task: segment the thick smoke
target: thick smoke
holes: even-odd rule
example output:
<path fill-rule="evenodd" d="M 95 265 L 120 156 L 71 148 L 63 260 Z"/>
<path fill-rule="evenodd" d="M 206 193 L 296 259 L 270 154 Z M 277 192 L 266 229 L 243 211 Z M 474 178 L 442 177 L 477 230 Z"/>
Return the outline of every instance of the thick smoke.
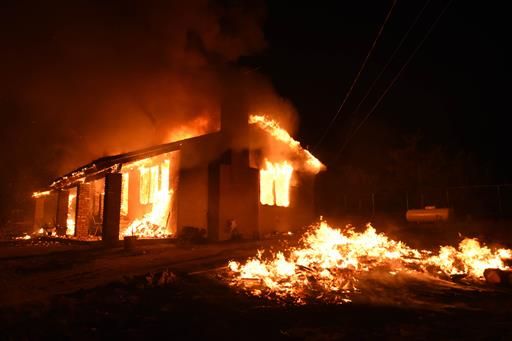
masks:
<path fill-rule="evenodd" d="M 277 108 L 289 119 L 293 110 L 289 104 L 279 99 L 266 79 L 235 67 L 238 57 L 259 53 L 266 46 L 262 29 L 265 12 L 260 2 L 168 1 L 38 1 L 28 2 L 7 0 L 0 5 L 0 39 L 2 43 L 0 101 L 3 123 L 0 129 L 4 159 L 0 170 L 2 178 L 0 191 L 3 209 L 24 200 L 34 188 L 46 185 L 50 179 L 96 158 L 164 142 L 177 126 L 200 117 L 208 117 L 209 130 L 218 126 L 223 75 L 227 71 L 242 75 L 248 95 L 250 111 L 263 111 Z"/>

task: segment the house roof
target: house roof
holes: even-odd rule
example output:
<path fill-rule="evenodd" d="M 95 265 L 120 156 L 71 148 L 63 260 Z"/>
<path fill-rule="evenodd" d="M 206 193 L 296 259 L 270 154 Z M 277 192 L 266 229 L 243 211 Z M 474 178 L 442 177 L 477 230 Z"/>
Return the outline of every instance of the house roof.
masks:
<path fill-rule="evenodd" d="M 186 144 L 190 144 L 209 136 L 218 134 L 218 132 L 202 135 L 178 141 L 149 147 L 126 153 L 99 158 L 64 175 L 54 180 L 50 186 L 53 189 L 59 189 L 71 186 L 80 180 L 88 177 L 92 177 L 117 170 L 117 167 L 123 164 L 136 161 L 172 151 L 179 150 Z"/>
<path fill-rule="evenodd" d="M 97 179 L 108 173 L 119 172 L 122 164 L 136 161 L 177 150 L 181 150 L 186 151 L 187 157 L 181 161 L 183 167 L 188 167 L 211 160 L 212 155 L 219 156 L 226 146 L 226 138 L 230 140 L 229 129 L 219 131 L 169 143 L 149 147 L 126 153 L 110 156 L 106 156 L 95 160 L 68 173 L 54 180 L 52 184 L 49 186 L 50 190 L 57 190 L 71 187 L 76 185 L 81 182 Z M 258 118 L 261 120 L 250 125 L 260 129 L 257 130 L 265 133 L 277 140 L 282 142 L 284 147 L 290 148 L 292 157 L 296 157 L 305 169 L 312 168 L 317 172 L 325 168 L 310 152 L 302 148 L 299 142 L 290 137 L 287 132 L 283 133 L 277 123 L 272 120 L 266 119 L 262 116 Z M 243 130 L 236 129 L 235 133 L 240 135 Z M 276 135 L 276 128 L 280 133 Z M 227 143 L 230 145 L 233 141 Z"/>

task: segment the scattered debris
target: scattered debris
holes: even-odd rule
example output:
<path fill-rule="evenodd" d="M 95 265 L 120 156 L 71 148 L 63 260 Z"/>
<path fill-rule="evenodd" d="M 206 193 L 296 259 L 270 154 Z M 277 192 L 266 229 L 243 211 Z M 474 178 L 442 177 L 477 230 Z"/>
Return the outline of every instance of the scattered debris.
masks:
<path fill-rule="evenodd" d="M 503 270 L 496 268 L 489 268 L 484 271 L 484 276 L 487 283 L 497 285 L 512 285 L 512 271 L 510 270 Z"/>
<path fill-rule="evenodd" d="M 392 240 L 383 233 L 378 233 L 369 223 L 364 232 L 357 232 L 350 226 L 340 230 L 332 227 L 322 220 L 303 235 L 297 247 L 283 247 L 280 251 L 270 250 L 258 250 L 258 254 L 242 263 L 229 261 L 228 282 L 253 296 L 265 297 L 281 301 L 291 301 L 297 304 L 305 304 L 312 298 L 331 303 L 342 303 L 350 301 L 351 294 L 358 292 L 358 282 L 361 276 L 369 272 L 385 270 L 386 273 L 394 276 L 398 273 L 416 272 L 455 282 L 480 283 L 485 279 L 489 283 L 501 284 L 512 283 L 512 274 L 503 260 L 512 259 L 512 250 L 503 248 L 491 248 L 481 243 L 477 239 L 464 238 L 457 247 L 449 246 L 441 246 L 438 252 L 411 248 L 401 241 Z M 485 268 L 495 269 L 490 271 L 484 276 Z"/>
<path fill-rule="evenodd" d="M 189 226 L 184 226 L 179 236 L 179 240 L 181 241 L 193 243 L 202 243 L 206 242 L 206 231 L 205 229 Z"/>
<path fill-rule="evenodd" d="M 142 289 L 171 286 L 175 284 L 177 280 L 177 276 L 173 272 L 168 269 L 158 272 L 151 272 L 141 275 L 130 277 L 125 277 L 124 281 L 127 285 L 136 287 L 137 288 Z"/>

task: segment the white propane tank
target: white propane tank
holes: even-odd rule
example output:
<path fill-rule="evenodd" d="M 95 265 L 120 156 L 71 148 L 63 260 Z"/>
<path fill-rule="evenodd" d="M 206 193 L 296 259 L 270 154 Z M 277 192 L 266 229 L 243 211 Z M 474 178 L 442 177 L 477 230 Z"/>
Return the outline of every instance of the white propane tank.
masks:
<path fill-rule="evenodd" d="M 407 210 L 406 215 L 406 220 L 409 222 L 424 223 L 443 222 L 448 220 L 452 215 L 451 209 L 447 208 L 437 208 L 434 206 L 427 206 L 423 209 L 413 209 Z"/>

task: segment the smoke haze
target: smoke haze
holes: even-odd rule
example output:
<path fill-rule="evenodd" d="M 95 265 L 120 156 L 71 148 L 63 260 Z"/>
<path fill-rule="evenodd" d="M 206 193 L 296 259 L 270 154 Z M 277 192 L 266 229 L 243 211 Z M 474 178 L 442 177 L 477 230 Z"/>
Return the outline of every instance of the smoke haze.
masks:
<path fill-rule="evenodd" d="M 223 77 L 227 71 L 241 76 L 250 111 L 279 110 L 292 125 L 295 121 L 292 105 L 277 96 L 268 79 L 235 66 L 239 57 L 261 52 L 266 46 L 262 28 L 265 17 L 265 7 L 258 1 L 233 2 L 227 1 L 141 1 L 129 0 L 120 2 L 100 1 L 7 1 L 0 4 L 0 40 L 2 44 L 0 98 L 0 109 L 3 120 L 0 131 L 4 158 L 0 172 L 2 178 L 0 190 L 3 209 L 23 202 L 32 190 L 47 184 L 52 178 L 101 156 L 119 153 L 168 141 L 169 133 L 179 125 L 206 117 L 206 130 L 215 130 L 218 126 Z"/>

